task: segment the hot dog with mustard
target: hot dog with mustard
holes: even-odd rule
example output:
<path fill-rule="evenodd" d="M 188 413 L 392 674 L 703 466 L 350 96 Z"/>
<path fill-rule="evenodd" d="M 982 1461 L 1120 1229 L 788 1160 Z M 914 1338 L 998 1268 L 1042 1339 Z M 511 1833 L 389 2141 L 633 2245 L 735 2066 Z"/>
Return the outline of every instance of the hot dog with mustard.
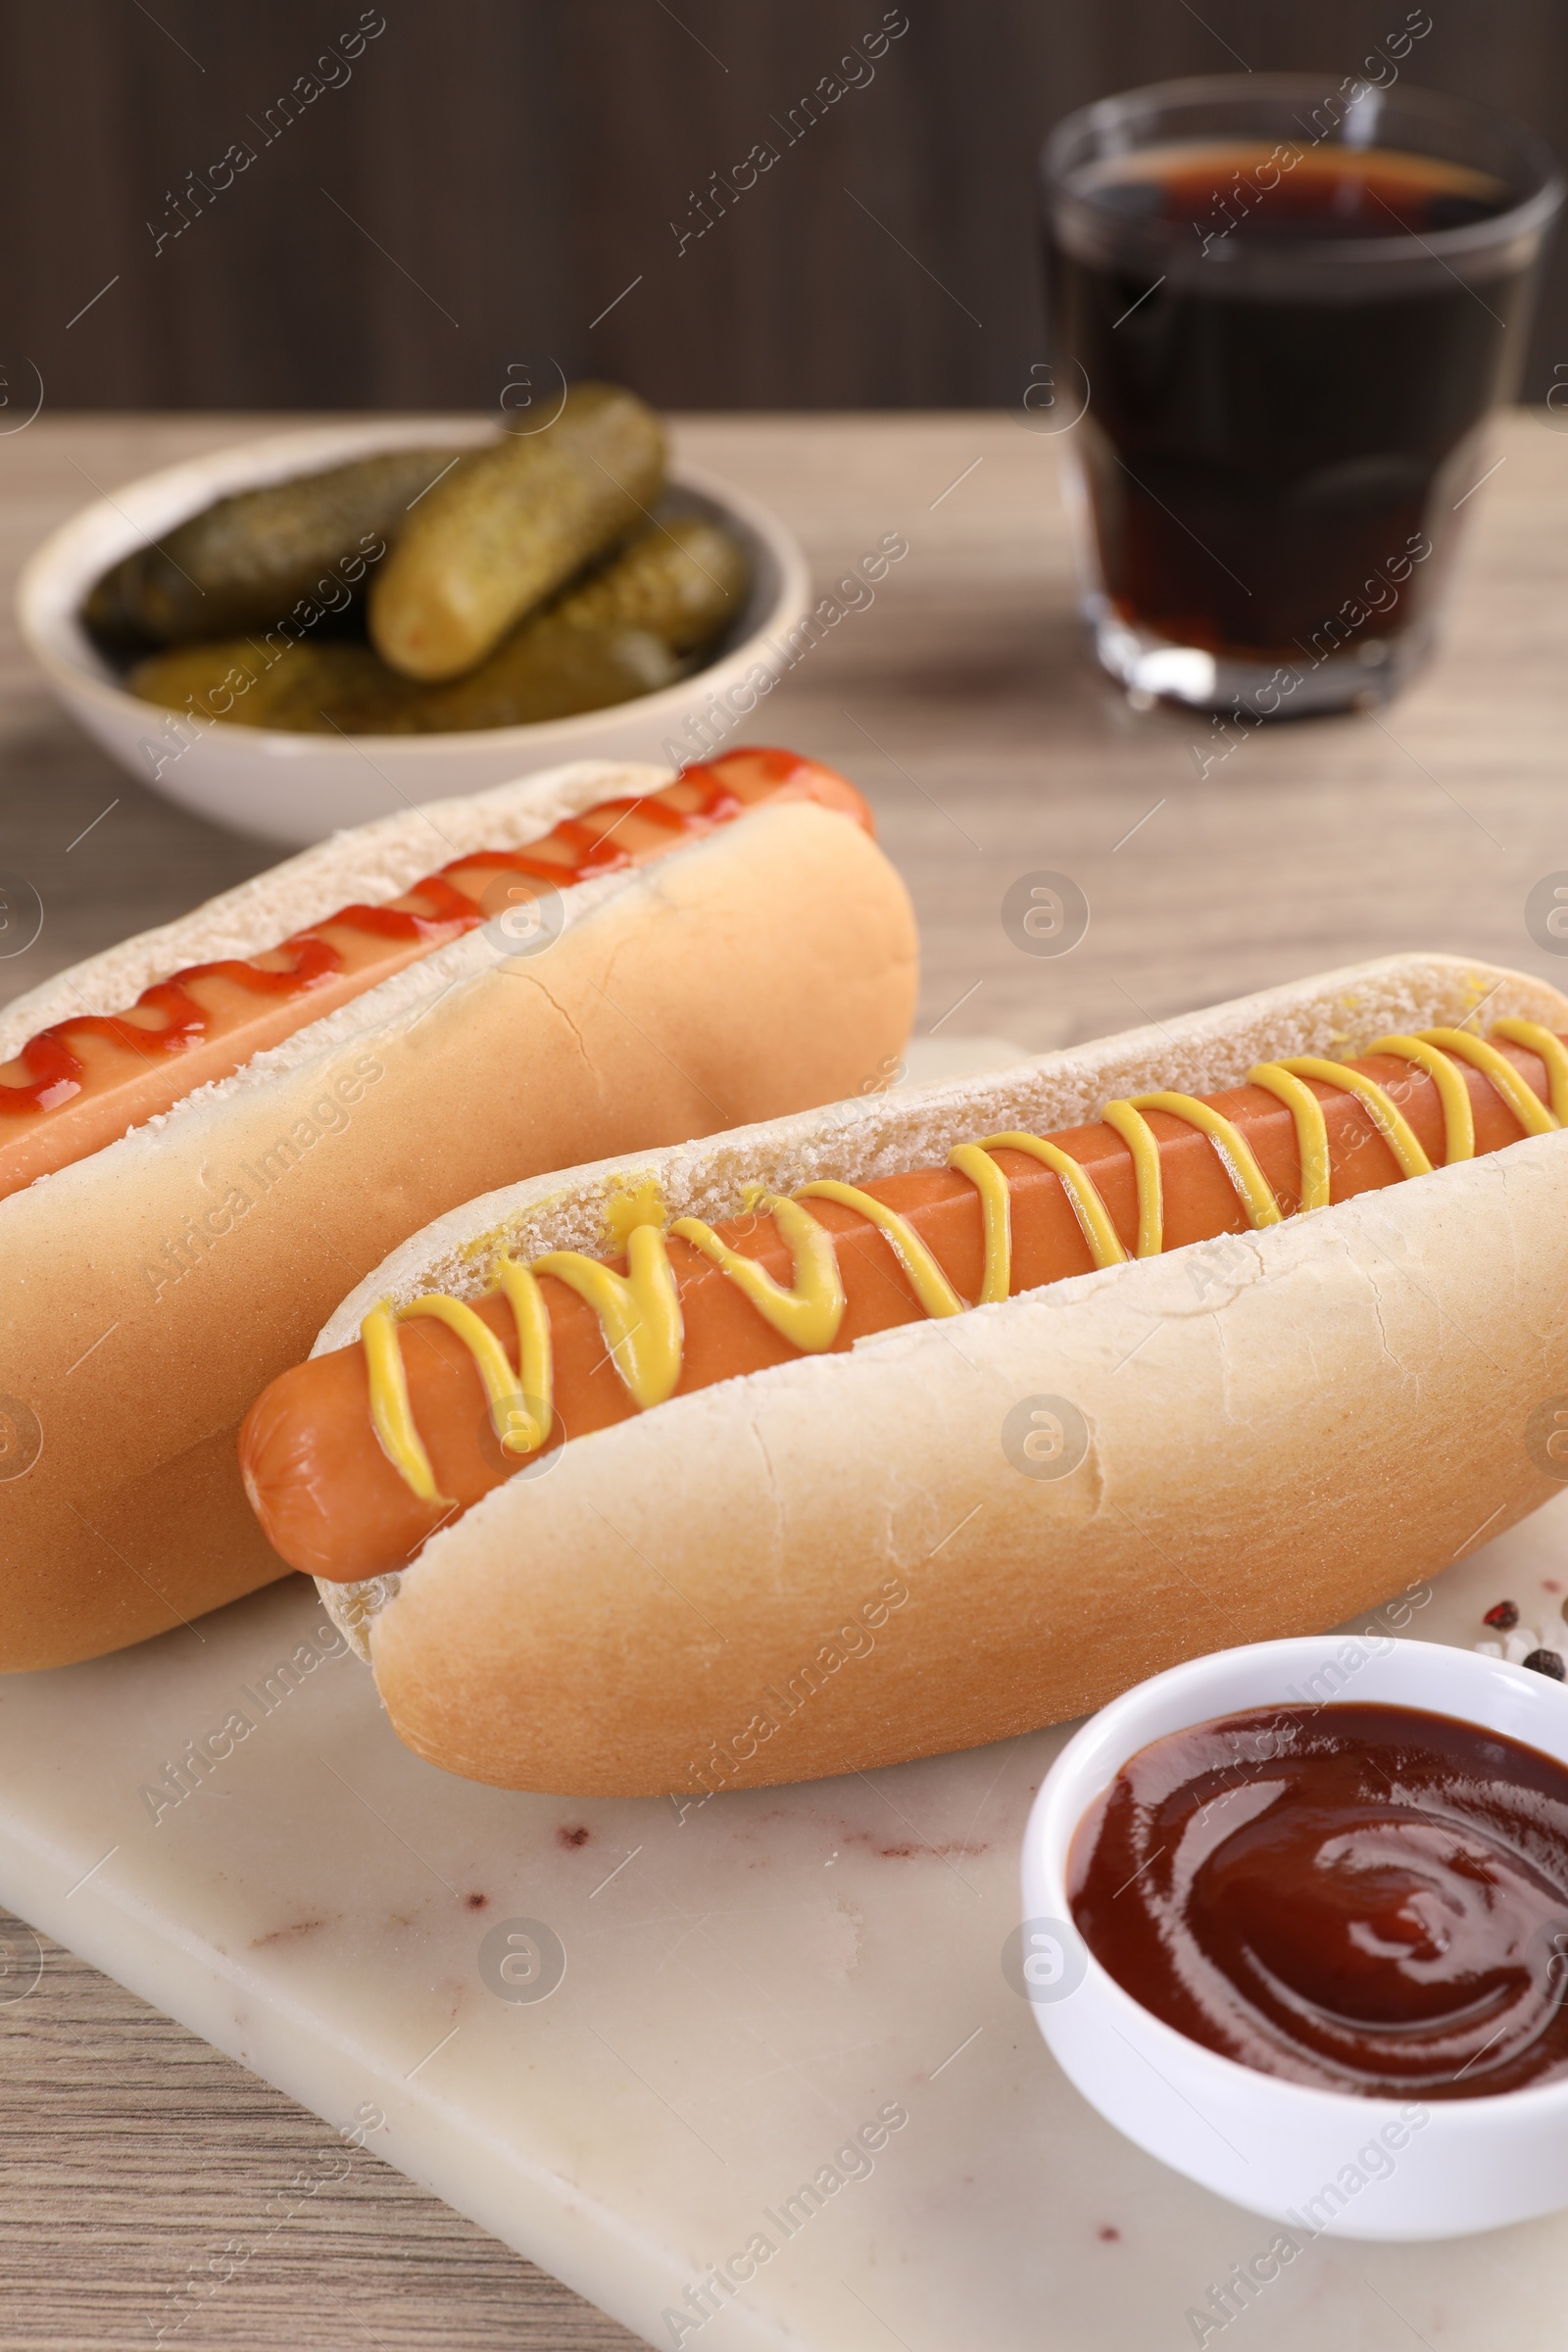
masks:
<path fill-rule="evenodd" d="M 717 1741 L 720 1784 L 847 1769 L 1000 1736 L 1076 1709 L 1230 1627 L 1298 1632 L 1386 1593 L 1484 1495 L 1494 1532 L 1546 1492 L 1518 1423 L 1456 1481 L 1482 1419 L 1509 1412 L 1568 1356 L 1547 1293 L 1504 1268 L 1495 1297 L 1474 1299 L 1475 1269 L 1528 1202 L 1555 1255 L 1568 1179 L 1568 1004 L 1541 982 L 1410 956 L 1046 1061 L 993 1083 L 923 1090 L 899 1108 L 801 1120 L 481 1200 L 410 1244 L 334 1317 L 316 1355 L 258 1399 L 241 1438 L 247 1487 L 271 1540 L 366 1638 L 395 1722 L 420 1752 L 474 1777 L 577 1793 L 685 1787 Z M 809 1633 L 889 1572 L 914 1614 L 884 1631 L 862 1670 L 802 1697 L 790 1664 Z M 1216 1581 L 1207 1544 L 1243 1495 L 1255 1510 L 1245 1570 Z M 1381 1277 L 1414 1317 L 1437 1315 L 1419 1363 L 1391 1355 Z M 1443 1476 L 1412 1499 L 1388 1448 L 1406 1423 Z M 1466 1190 L 1489 1202 L 1487 1231 L 1461 1242 L 1451 1204 Z M 1198 1410 L 1212 1424 L 1184 1459 L 1169 1452 Z M 729 1714 L 747 1727 L 744 1758 L 722 1743 Z M 949 1527 L 926 1524 L 943 1491 L 957 1508 Z"/>

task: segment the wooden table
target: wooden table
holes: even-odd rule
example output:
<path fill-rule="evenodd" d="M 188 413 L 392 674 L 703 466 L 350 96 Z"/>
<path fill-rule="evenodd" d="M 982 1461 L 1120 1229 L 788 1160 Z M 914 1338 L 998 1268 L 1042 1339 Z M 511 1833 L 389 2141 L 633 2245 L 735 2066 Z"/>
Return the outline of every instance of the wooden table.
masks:
<path fill-rule="evenodd" d="M 920 1031 L 991 1033 L 1042 1050 L 1335 964 L 1416 945 L 1469 953 L 1562 976 L 1524 931 L 1530 884 L 1568 861 L 1568 808 L 1560 777 L 1568 737 L 1568 440 L 1536 413 L 1508 418 L 1496 442 L 1502 465 L 1474 498 L 1444 653 L 1426 678 L 1385 714 L 1264 729 L 1242 740 L 1163 710 L 1137 713 L 1085 664 L 1055 478 L 1059 447 L 1007 416 L 944 416 L 691 418 L 678 431 L 689 456 L 771 502 L 803 536 L 824 590 L 891 532 L 909 544 L 869 602 L 847 613 L 767 703 L 764 737 L 808 748 L 852 773 L 875 803 L 884 842 L 911 884 L 926 945 Z M 21 2352 L 150 2343 L 167 2289 L 254 2232 L 294 2170 L 333 2136 L 317 2120 L 68 1955 L 13 1928 L 0 1961 L 0 2340 Z M 469 2352 L 530 2344 L 602 2352 L 634 2339 L 370 2157 L 274 2237 L 178 2345 Z M 159 922 L 271 861 L 274 852 L 178 813 L 121 773 L 57 712 L 0 613 L 0 866 L 31 879 L 46 906 L 38 945 L 0 968 L 0 1000 L 122 934 Z M 47 417 L 0 444 L 0 570 L 10 579 L 43 532 L 101 489 L 285 419 Z M 1058 960 L 1020 955 L 1002 930 L 1000 904 L 1013 877 L 1044 866 L 1073 875 L 1092 905 L 1088 937 Z"/>

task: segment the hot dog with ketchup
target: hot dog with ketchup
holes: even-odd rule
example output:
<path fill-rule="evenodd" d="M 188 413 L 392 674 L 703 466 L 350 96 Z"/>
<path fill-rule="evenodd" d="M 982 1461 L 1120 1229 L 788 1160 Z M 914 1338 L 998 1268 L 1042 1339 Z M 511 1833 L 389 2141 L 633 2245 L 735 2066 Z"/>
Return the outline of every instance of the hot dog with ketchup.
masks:
<path fill-rule="evenodd" d="M 579 814 L 564 817 L 524 849 L 487 848 L 465 853 L 384 903 L 348 905 L 255 956 L 195 962 L 148 985 L 126 1010 L 109 1013 L 77 1010 L 28 1036 L 0 1076 L 0 1198 L 99 1149 L 209 1082 L 228 1077 L 251 1059 L 452 941 L 493 920 L 499 946 L 523 945 L 553 919 L 559 890 L 643 865 L 727 822 L 751 806 L 803 800 L 841 812 L 869 831 L 868 811 L 858 793 L 835 772 L 787 753 L 740 752 L 653 790 L 598 800 Z"/>
<path fill-rule="evenodd" d="M 1520 1267 L 1521 1222 L 1549 1260 L 1566 1258 L 1568 1002 L 1524 977 L 1411 956 L 1045 1061 L 992 1082 L 924 1090 L 902 1104 L 794 1121 L 490 1198 L 418 1237 L 355 1294 L 307 1362 L 258 1399 L 241 1439 L 247 1488 L 270 1535 L 367 1642 L 396 1725 L 421 1753 L 474 1777 L 575 1793 L 697 1788 L 849 1769 L 998 1737 L 1077 1709 L 1153 1666 L 1228 1639 L 1320 1626 L 1433 1566 L 1455 1519 L 1498 1529 L 1546 1491 L 1524 1435 L 1548 1361 L 1568 1372 L 1545 1266 Z"/>
<path fill-rule="evenodd" d="M 857 1086 L 903 1043 L 912 1001 L 915 940 L 906 893 L 874 845 L 864 802 L 845 779 L 795 753 L 747 750 L 683 773 L 587 763 L 360 828 L 32 992 L 0 1018 L 0 1237 L 15 1272 L 0 1333 L 0 1670 L 91 1655 L 180 1621 L 284 1572 L 246 1506 L 234 1462 L 234 1430 L 259 1384 L 298 1355 L 346 1280 L 428 1218 L 503 1178 L 827 1099 Z"/>

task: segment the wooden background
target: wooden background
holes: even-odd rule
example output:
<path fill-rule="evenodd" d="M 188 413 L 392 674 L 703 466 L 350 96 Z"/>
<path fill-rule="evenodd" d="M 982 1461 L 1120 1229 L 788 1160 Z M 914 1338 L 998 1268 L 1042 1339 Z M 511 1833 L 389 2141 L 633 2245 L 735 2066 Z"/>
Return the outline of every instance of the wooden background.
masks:
<path fill-rule="evenodd" d="M 1072 108 L 1131 83 L 1183 74 L 1299 67 L 1343 76 L 1407 21 L 1408 0 L 905 0 L 887 13 L 909 27 L 815 125 L 785 144 L 790 111 L 884 15 L 885 0 L 385 0 L 362 14 L 386 28 L 312 84 L 318 58 L 362 21 L 361 0 L 271 0 L 265 10 L 179 0 L 0 0 L 0 201 L 8 227 L 0 329 L 5 397 L 19 414 L 43 389 L 54 408 L 495 407 L 513 366 L 609 374 L 680 409 L 1011 406 L 1041 350 L 1033 164 L 1041 134 Z M 1404 61 L 1404 77 L 1508 108 L 1568 152 L 1568 13 L 1559 0 L 1429 0 L 1433 27 Z M 1554 263 L 1525 391 L 1539 400 L 1568 350 L 1568 245 Z M 779 163 L 700 237 L 693 196 L 769 139 Z M 255 152 L 230 187 L 204 197 L 198 184 L 236 140 Z M 302 79 L 319 89 L 287 124 L 267 115 Z"/>

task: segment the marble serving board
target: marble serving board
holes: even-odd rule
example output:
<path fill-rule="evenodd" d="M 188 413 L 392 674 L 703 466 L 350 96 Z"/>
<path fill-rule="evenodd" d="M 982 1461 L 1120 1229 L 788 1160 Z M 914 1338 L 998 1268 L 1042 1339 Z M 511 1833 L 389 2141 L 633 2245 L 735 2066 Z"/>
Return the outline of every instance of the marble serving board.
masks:
<path fill-rule="evenodd" d="M 1444 2245 L 1312 2244 L 1226 2327 L 1200 2319 L 1214 2286 L 1269 2246 L 1274 2226 L 1210 2196 L 1138 2152 L 1089 2110 L 1058 2073 L 1004 1966 L 1027 1807 L 1064 1733 L 832 1782 L 690 1800 L 578 1801 L 495 1791 L 447 1777 L 403 1748 L 306 1582 L 294 1579 L 125 1653 L 72 1668 L 0 1680 L 0 1898 L 29 1921 L 373 2150 L 656 2344 L 826 2352 L 1152 2352 L 1225 2338 L 1284 2352 L 1400 2352 L 1421 2341 L 1454 2352 L 1558 2352 L 1568 2271 L 1568 2216 Z M 1411 1636 L 1474 1644 L 1483 1611 L 1505 1594 L 1548 1642 L 1568 1584 L 1568 1495 L 1447 1570 L 1408 1625 Z M 733 2285 L 704 2286 L 727 2263 Z"/>

